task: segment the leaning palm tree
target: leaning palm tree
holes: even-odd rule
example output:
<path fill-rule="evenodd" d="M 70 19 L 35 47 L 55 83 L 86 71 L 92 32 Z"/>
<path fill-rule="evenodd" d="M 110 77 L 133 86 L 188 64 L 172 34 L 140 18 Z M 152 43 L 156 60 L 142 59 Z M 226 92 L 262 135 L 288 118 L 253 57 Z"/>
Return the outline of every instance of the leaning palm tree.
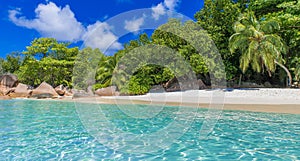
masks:
<path fill-rule="evenodd" d="M 248 12 L 241 15 L 238 20 L 234 25 L 234 29 L 236 33 L 231 36 L 229 40 L 229 48 L 232 53 L 238 50 L 241 52 L 240 63 L 240 67 L 243 73 L 247 70 L 251 64 L 253 70 L 257 72 L 263 72 L 266 70 L 271 76 L 271 72 L 274 72 L 276 68 L 276 64 L 285 70 L 289 78 L 288 85 L 289 87 L 292 80 L 291 75 L 289 71 L 283 64 L 282 54 L 286 54 L 286 48 L 281 37 L 274 32 L 280 28 L 278 22 L 273 20 L 259 22 L 256 18 L 253 12 Z"/>

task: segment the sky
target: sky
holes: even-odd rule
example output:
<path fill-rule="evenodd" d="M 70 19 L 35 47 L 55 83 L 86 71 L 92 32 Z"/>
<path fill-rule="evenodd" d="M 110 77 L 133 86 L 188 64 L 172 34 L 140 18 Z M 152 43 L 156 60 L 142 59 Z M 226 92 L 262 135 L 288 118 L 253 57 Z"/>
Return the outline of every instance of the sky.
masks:
<path fill-rule="evenodd" d="M 44 37 L 51 37 L 64 42 L 70 42 L 72 46 L 78 46 L 81 48 L 88 46 L 95 48 L 99 48 L 104 53 L 109 54 L 117 50 L 122 49 L 123 44 L 136 37 L 141 33 L 146 32 L 150 35 L 152 30 L 165 22 L 170 18 L 174 17 L 179 18 L 183 17 L 194 20 L 194 14 L 203 7 L 204 0 L 105 0 L 83 0 L 85 1 L 77 0 L 3 0 L 0 4 L 0 57 L 4 57 L 9 53 L 17 51 L 21 52 L 25 50 L 35 38 Z"/>

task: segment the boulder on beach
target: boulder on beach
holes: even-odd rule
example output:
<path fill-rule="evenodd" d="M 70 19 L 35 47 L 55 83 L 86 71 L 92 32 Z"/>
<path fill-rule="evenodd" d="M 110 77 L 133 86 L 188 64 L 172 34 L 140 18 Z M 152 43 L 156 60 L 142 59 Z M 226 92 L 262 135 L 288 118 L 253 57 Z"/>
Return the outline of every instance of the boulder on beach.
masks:
<path fill-rule="evenodd" d="M 204 82 L 200 79 L 198 79 L 199 90 L 200 89 L 207 89 L 207 87 Z"/>
<path fill-rule="evenodd" d="M 7 100 L 12 98 L 8 96 L 0 96 L 0 100 Z"/>
<path fill-rule="evenodd" d="M 20 83 L 18 85 L 13 92 L 10 93 L 9 96 L 14 98 L 19 97 L 30 97 L 30 96 L 32 92 L 32 90 L 28 90 L 28 86 L 24 84 Z"/>
<path fill-rule="evenodd" d="M 66 90 L 64 94 L 64 96 L 73 96 L 73 93 L 71 92 L 72 91 Z"/>
<path fill-rule="evenodd" d="M 196 80 L 190 79 L 187 77 L 181 77 L 177 78 L 175 77 L 164 84 L 163 86 L 165 89 L 165 91 L 170 92 L 180 91 L 193 90 L 203 89 L 207 89 L 207 86 L 205 85 L 201 79 Z"/>
<path fill-rule="evenodd" d="M 30 97 L 41 98 L 51 98 L 60 96 L 56 93 L 56 92 L 54 88 L 52 86 L 45 82 L 44 82 L 40 84 L 37 88 L 32 91 L 32 96 Z"/>
<path fill-rule="evenodd" d="M 260 85 L 256 83 L 252 82 L 242 82 L 240 88 L 264 88 L 264 85 Z"/>
<path fill-rule="evenodd" d="M 119 92 L 116 92 L 116 86 L 109 86 L 109 87 L 98 89 L 95 91 L 95 95 L 96 94 L 99 96 L 118 96 L 119 94 Z"/>
<path fill-rule="evenodd" d="M 60 95 L 61 96 L 63 96 L 66 92 L 66 90 L 64 86 L 62 85 L 60 85 L 55 88 L 56 93 Z"/>
<path fill-rule="evenodd" d="M 267 81 L 268 82 L 266 82 L 263 84 L 265 88 L 272 88 L 272 84 L 271 83 Z"/>
<path fill-rule="evenodd" d="M 291 85 L 291 88 L 300 88 L 300 86 L 299 82 L 296 81 L 292 83 L 294 84 Z"/>
<path fill-rule="evenodd" d="M 74 99 L 75 98 L 90 97 L 94 95 L 90 93 L 89 93 L 84 90 L 73 89 L 72 88 L 71 93 Z M 68 93 L 70 93 L 69 91 Z"/>
<path fill-rule="evenodd" d="M 16 89 L 12 88 L 6 86 L 0 85 L 0 96 L 6 96 L 7 95 L 15 90 Z"/>
<path fill-rule="evenodd" d="M 42 93 L 40 94 L 36 94 L 32 97 L 39 99 L 53 98 L 53 95 L 49 93 Z"/>
<path fill-rule="evenodd" d="M 17 76 L 16 76 L 12 74 L 5 74 L 0 76 L 0 95 L 4 96 L 9 94 L 10 93 L 14 91 L 14 86 L 15 88 L 18 84 L 19 83 L 18 80 Z"/>
<path fill-rule="evenodd" d="M 0 85 L 10 88 L 16 87 L 17 86 L 19 82 L 17 76 L 13 74 L 3 74 L 5 75 L 0 76 Z"/>
<path fill-rule="evenodd" d="M 162 85 L 154 85 L 154 87 L 153 85 L 149 91 L 149 93 L 162 93 L 166 92 Z"/>
<path fill-rule="evenodd" d="M 61 96 L 73 96 L 73 94 L 71 90 L 67 90 L 69 89 L 65 87 L 66 86 L 60 85 L 56 87 L 55 90 L 57 93 L 58 94 Z"/>

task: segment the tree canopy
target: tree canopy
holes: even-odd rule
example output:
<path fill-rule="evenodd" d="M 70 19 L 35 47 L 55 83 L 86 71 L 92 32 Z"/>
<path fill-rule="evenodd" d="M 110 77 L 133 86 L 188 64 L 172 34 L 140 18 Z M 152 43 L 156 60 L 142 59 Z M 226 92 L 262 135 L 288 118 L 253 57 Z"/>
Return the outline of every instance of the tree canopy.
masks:
<path fill-rule="evenodd" d="M 221 79 L 226 76 L 230 86 L 236 87 L 239 80 L 260 83 L 270 82 L 277 86 L 284 87 L 287 76 L 290 81 L 300 81 L 300 1 L 292 0 L 205 0 L 204 7 L 195 14 L 196 21 L 188 21 L 184 23 L 177 19 L 171 19 L 166 23 L 160 26 L 150 35 L 143 33 L 138 35 L 137 39 L 131 40 L 124 44 L 123 48 L 110 56 L 104 55 L 100 50 L 87 47 L 80 50 L 76 47 L 70 47 L 70 42 L 60 42 L 53 38 L 35 38 L 23 52 L 14 52 L 0 59 L 1 73 L 15 73 L 22 82 L 29 85 L 36 86 L 45 81 L 54 86 L 62 84 L 73 88 L 84 89 L 93 86 L 94 90 L 112 85 L 119 85 L 117 89 L 126 94 L 143 94 L 147 92 L 155 85 L 160 85 L 164 86 L 175 79 L 186 77 L 187 70 L 192 70 L 197 79 L 201 79 L 206 85 L 210 86 L 212 79 Z M 182 58 L 185 62 L 176 64 L 175 57 Z M 162 49 L 159 56 L 153 53 L 158 49 Z M 129 63 L 136 60 L 137 64 Z M 168 64 L 158 64 L 162 61 Z M 222 66 L 224 61 L 225 73 Z M 145 61 L 151 59 L 150 63 Z M 176 54 L 171 57 L 171 53 Z M 220 53 L 221 58 L 217 58 Z"/>

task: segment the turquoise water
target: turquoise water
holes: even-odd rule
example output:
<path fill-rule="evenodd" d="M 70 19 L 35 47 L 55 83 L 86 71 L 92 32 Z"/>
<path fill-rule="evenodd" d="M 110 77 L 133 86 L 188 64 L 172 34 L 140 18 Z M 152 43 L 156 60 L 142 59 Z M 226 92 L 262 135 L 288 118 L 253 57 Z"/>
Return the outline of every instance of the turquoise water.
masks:
<path fill-rule="evenodd" d="M 0 160 L 99 160 L 103 159 L 114 160 L 228 160 L 300 160 L 300 115 L 259 113 L 235 111 L 223 111 L 222 116 L 218 121 L 213 130 L 205 139 L 199 139 L 199 133 L 205 116 L 206 110 L 200 108 L 195 114 L 188 114 L 185 118 L 192 121 L 189 130 L 171 145 L 157 151 L 143 154 L 139 153 L 128 153 L 121 150 L 105 146 L 88 132 L 79 117 L 75 104 L 71 102 L 47 101 L 17 100 L 0 101 Z M 121 130 L 139 135 L 143 135 L 150 134 L 162 129 L 173 121 L 178 111 L 178 107 L 164 107 L 155 117 L 145 119 L 130 117 L 122 112 L 117 106 L 111 105 L 102 105 L 101 110 L 108 120 Z M 86 104 L 79 104 L 88 110 L 98 108 L 98 105 Z M 103 127 L 98 131 L 102 134 L 109 130 L 110 128 Z M 111 136 L 112 142 L 118 144 L 114 138 L 118 137 L 118 133 Z M 157 135 L 156 141 L 163 141 L 166 139 Z M 143 109 L 144 105 L 139 107 Z M 183 119 L 179 121 L 187 121 Z"/>

